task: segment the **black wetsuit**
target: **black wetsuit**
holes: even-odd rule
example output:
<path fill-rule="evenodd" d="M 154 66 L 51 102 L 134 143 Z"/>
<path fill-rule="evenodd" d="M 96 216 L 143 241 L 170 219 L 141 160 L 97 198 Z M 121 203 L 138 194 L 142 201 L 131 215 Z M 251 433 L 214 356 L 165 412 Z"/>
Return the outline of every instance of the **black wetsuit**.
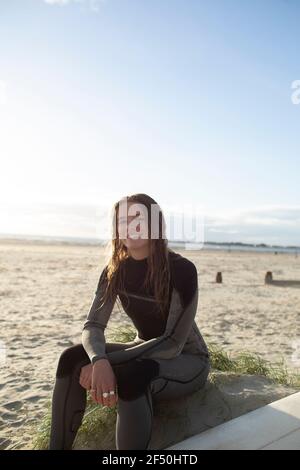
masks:
<path fill-rule="evenodd" d="M 193 262 L 176 252 L 169 250 L 170 282 L 167 314 L 167 319 L 162 318 L 152 291 L 146 292 L 142 285 L 147 271 L 148 259 L 137 260 L 131 257 L 125 260 L 125 275 L 124 286 L 127 296 L 120 289 L 117 294 L 127 315 L 131 318 L 137 332 L 135 339 L 128 343 L 110 343 L 105 341 L 104 332 L 115 303 L 116 297 L 108 301 L 97 310 L 107 282 L 105 266 L 101 273 L 93 301 L 82 330 L 82 343 L 68 348 L 61 354 L 58 364 L 53 395 L 51 432 L 49 449 L 70 449 L 82 420 L 86 405 L 86 390 L 79 383 L 80 368 L 89 363 L 93 363 L 102 358 L 108 359 L 116 375 L 118 388 L 116 435 L 116 449 L 147 449 L 151 438 L 153 413 L 152 400 L 161 400 L 183 396 L 201 388 L 205 385 L 210 368 L 209 352 L 195 321 L 198 302 L 198 279 L 197 270 Z"/>

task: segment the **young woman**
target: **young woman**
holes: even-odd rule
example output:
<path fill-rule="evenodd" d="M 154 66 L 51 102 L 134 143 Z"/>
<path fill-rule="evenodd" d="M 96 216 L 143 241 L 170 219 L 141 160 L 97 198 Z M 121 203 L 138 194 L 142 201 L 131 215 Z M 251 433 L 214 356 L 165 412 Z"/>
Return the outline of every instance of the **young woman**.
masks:
<path fill-rule="evenodd" d="M 116 439 L 116 449 L 148 449 L 152 435 L 153 402 L 187 395 L 203 387 L 210 371 L 209 352 L 195 321 L 198 301 L 198 279 L 196 267 L 193 262 L 169 248 L 165 234 L 165 220 L 161 210 L 155 200 L 145 194 L 135 194 L 119 200 L 113 207 L 113 235 L 111 241 L 111 255 L 100 276 L 93 300 L 82 331 L 82 344 L 72 346 L 63 351 L 59 358 L 52 400 L 52 419 L 49 449 L 71 449 L 85 411 L 88 390 L 95 402 L 108 406 L 117 406 Z M 122 343 L 105 342 L 104 332 L 118 296 L 125 313 L 131 318 L 138 333 L 132 342 Z"/>

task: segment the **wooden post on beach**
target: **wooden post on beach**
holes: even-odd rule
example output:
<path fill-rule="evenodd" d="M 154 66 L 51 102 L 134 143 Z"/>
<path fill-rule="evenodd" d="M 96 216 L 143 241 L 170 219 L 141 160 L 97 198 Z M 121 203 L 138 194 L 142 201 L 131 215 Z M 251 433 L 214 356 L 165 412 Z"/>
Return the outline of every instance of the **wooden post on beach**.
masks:
<path fill-rule="evenodd" d="M 272 283 L 273 279 L 272 272 L 270 271 L 268 271 L 265 276 L 265 283 L 268 284 Z"/>
<path fill-rule="evenodd" d="M 222 272 L 218 272 L 216 278 L 216 283 L 222 283 Z"/>

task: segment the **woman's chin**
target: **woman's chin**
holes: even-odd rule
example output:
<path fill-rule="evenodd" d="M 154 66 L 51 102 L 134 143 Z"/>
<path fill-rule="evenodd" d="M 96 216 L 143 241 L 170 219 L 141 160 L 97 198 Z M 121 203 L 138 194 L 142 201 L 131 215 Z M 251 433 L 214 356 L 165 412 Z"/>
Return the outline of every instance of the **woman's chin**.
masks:
<path fill-rule="evenodd" d="M 128 238 L 124 240 L 123 241 L 124 245 L 128 248 L 137 249 L 142 247 L 145 246 L 146 242 L 146 240 L 140 238 L 136 239 L 132 239 Z"/>

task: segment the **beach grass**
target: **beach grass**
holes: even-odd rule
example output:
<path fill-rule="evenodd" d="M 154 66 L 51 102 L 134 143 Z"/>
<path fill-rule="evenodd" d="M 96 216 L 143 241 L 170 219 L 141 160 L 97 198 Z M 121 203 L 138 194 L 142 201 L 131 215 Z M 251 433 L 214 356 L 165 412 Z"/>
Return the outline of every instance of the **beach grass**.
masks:
<path fill-rule="evenodd" d="M 219 371 L 244 375 L 257 375 L 264 376 L 275 383 L 293 387 L 300 389 L 300 375 L 292 373 L 287 369 L 283 359 L 278 364 L 273 364 L 256 354 L 245 351 L 233 357 L 223 349 L 214 344 L 207 343 L 210 353 L 212 370 L 210 374 L 213 380 L 214 371 Z M 83 420 L 76 437 L 84 447 L 84 442 L 88 442 L 89 436 L 95 433 L 101 435 L 102 443 L 106 440 L 111 443 L 111 434 L 115 435 L 115 427 L 117 406 L 111 407 L 102 406 L 93 402 L 88 393 L 86 410 Z M 51 398 L 46 403 L 44 416 L 33 433 L 32 448 L 36 450 L 43 450 L 48 449 L 51 421 Z M 122 326 L 114 329 L 111 327 L 107 329 L 106 340 L 114 342 L 128 342 L 133 340 L 136 335 L 136 330 L 129 326 Z"/>
<path fill-rule="evenodd" d="M 237 355 L 232 356 L 223 349 L 214 344 L 208 344 L 211 357 L 212 370 L 241 374 L 258 375 L 266 377 L 275 383 L 295 387 L 300 389 L 300 374 L 291 372 L 287 367 L 283 358 L 276 364 L 270 362 L 263 358 L 258 354 L 245 351 L 241 352 Z"/>

